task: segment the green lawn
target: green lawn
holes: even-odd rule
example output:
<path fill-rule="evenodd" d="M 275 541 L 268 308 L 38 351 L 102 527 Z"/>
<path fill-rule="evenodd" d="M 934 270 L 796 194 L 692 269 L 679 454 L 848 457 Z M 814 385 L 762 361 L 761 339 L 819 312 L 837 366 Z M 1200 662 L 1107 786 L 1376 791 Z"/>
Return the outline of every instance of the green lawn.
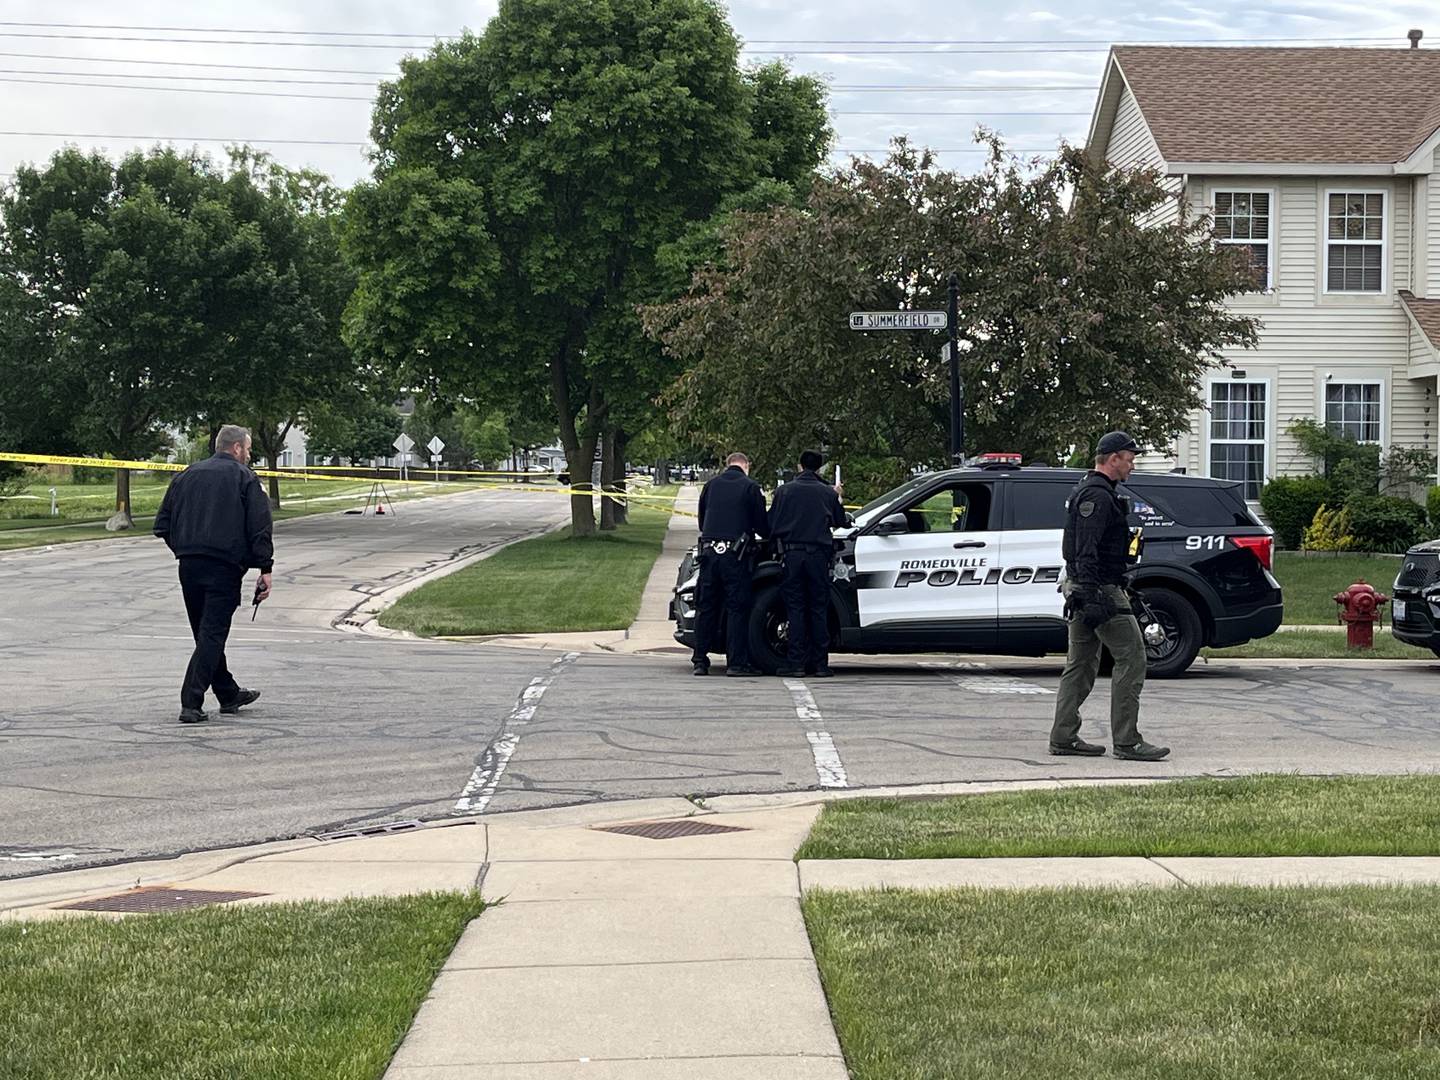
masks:
<path fill-rule="evenodd" d="M 863 799 L 828 802 L 796 859 L 860 858 L 881 859 L 1064 856 L 1243 856 L 1440 855 L 1440 774 L 1385 777 L 1312 777 L 1269 775 L 1228 779 L 1193 779 L 1139 786 L 1109 786 L 983 794 L 934 799 Z"/>
<path fill-rule="evenodd" d="M 1357 580 L 1363 579 L 1388 596 L 1391 591 L 1394 579 L 1400 568 L 1401 560 L 1398 556 L 1348 554 L 1303 554 L 1295 552 L 1276 552 L 1273 571 L 1282 588 L 1286 623 L 1295 625 L 1336 624 L 1338 607 L 1332 597 Z"/>
<path fill-rule="evenodd" d="M 0 551 L 96 539 L 125 539 L 149 536 L 154 516 L 168 484 L 168 479 L 153 483 L 136 479 L 132 484 L 132 512 L 136 526 L 128 532 L 109 533 L 102 526 L 113 510 L 113 488 L 100 485 L 63 485 L 66 500 L 61 503 L 62 517 L 44 516 L 28 517 L 23 514 L 48 515 L 49 503 L 22 503 L 0 500 Z M 363 506 L 371 486 L 369 481 L 344 480 L 288 481 L 281 481 L 281 510 L 275 514 L 276 521 Z M 455 490 L 454 485 L 413 482 L 387 482 L 387 489 L 397 502 Z"/>
<path fill-rule="evenodd" d="M 219 1080 L 379 1080 L 463 928 L 484 907 L 477 894 L 433 894 L 413 897 L 267 906 L 221 907 L 165 916 L 0 923 L 0 1075 L 9 1080 Z"/>
<path fill-rule="evenodd" d="M 1282 631 L 1244 645 L 1226 648 L 1203 648 L 1202 655 L 1220 661 L 1227 658 L 1362 659 L 1393 660 L 1436 660 L 1433 650 L 1417 648 L 1398 641 L 1392 635 L 1387 618 L 1385 625 L 1374 629 L 1374 648 L 1370 650 L 1349 649 L 1345 631 L 1313 630 Z"/>
<path fill-rule="evenodd" d="M 627 628 L 637 617 L 642 592 L 661 547 L 670 516 L 669 509 L 631 504 L 629 523 L 614 531 L 577 539 L 567 529 L 516 544 L 470 567 L 430 583 L 406 595 L 379 617 L 382 625 L 427 636 L 557 632 Z"/>
<path fill-rule="evenodd" d="M 1003 890 L 810 892 L 803 901 L 804 914 L 851 1076 L 857 1080 L 1112 1080 L 1126 1076 L 1154 1080 L 1413 1080 L 1440 1075 L 1440 918 L 1440 891 L 1433 887 L 1207 888 L 1131 890 Z"/>

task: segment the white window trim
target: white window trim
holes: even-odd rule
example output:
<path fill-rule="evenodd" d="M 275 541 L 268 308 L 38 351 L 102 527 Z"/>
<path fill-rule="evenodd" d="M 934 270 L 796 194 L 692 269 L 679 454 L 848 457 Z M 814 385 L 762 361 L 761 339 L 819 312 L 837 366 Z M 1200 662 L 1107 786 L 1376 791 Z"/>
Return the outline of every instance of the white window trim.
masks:
<path fill-rule="evenodd" d="M 1387 294 L 1390 286 L 1390 233 L 1393 220 L 1393 193 L 1384 189 L 1356 187 L 1333 187 L 1324 189 L 1319 217 L 1322 249 L 1322 294 L 1341 296 L 1381 296 Z M 1377 242 L 1370 240 L 1348 240 L 1343 238 L 1332 241 L 1328 234 L 1328 224 L 1330 197 L 1334 194 L 1380 195 L 1382 199 L 1382 237 L 1378 243 L 1381 250 L 1381 285 L 1379 290 L 1332 290 L 1329 286 L 1329 256 L 1331 243 L 1361 244 L 1374 247 Z"/>
<path fill-rule="evenodd" d="M 1326 392 L 1331 386 L 1360 385 L 1371 385 L 1379 387 L 1379 440 L 1359 440 L 1362 445 L 1386 445 L 1389 414 L 1387 399 L 1388 384 L 1384 379 L 1369 377 L 1360 378 L 1356 377 L 1334 376 L 1328 382 L 1322 379 L 1320 392 L 1319 413 L 1322 426 L 1328 427 Z"/>
<path fill-rule="evenodd" d="M 1279 239 L 1278 208 L 1278 189 L 1258 186 L 1245 186 L 1225 185 L 1209 188 L 1208 204 L 1212 220 L 1215 216 L 1216 196 L 1222 193 L 1263 193 L 1269 196 L 1269 238 L 1266 242 L 1268 250 L 1267 288 L 1260 290 L 1247 290 L 1243 295 L 1269 296 L 1276 292 L 1276 250 Z M 1214 238 L 1216 243 L 1229 246 L 1248 245 L 1256 241 Z"/>
<path fill-rule="evenodd" d="M 1265 434 L 1263 445 L 1262 487 L 1273 478 L 1272 466 L 1274 450 L 1276 408 L 1273 377 L 1266 375 L 1238 379 L 1217 375 L 1206 380 L 1203 431 L 1201 467 L 1203 477 L 1212 478 L 1210 450 L 1213 443 L 1222 445 L 1249 444 L 1255 440 L 1212 439 L 1212 422 L 1213 386 L 1218 383 L 1231 384 L 1249 384 L 1258 383 L 1266 385 Z M 1247 503 L 1258 506 L 1258 500 L 1248 499 Z"/>

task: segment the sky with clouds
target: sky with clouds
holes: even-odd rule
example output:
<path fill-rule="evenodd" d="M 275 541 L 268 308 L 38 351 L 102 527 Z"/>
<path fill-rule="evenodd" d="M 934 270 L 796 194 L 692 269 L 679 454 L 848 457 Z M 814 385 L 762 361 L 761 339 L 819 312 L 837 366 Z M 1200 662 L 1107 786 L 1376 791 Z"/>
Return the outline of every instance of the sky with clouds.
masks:
<path fill-rule="evenodd" d="M 317 167 L 346 185 L 367 173 L 364 151 L 374 85 L 409 51 L 424 51 L 429 36 L 483 29 L 497 4 L 436 0 L 330 0 L 173 3 L 154 0 L 0 0 L 0 182 L 21 162 L 43 161 L 65 141 L 118 154 L 158 139 L 222 154 L 225 142 L 253 141 L 289 165 Z M 906 0 L 883 6 L 868 0 L 734 0 L 729 14 L 751 60 L 785 58 L 793 69 L 816 73 L 830 82 L 838 152 L 882 152 L 896 133 L 941 151 L 944 164 L 962 170 L 978 163 L 971 136 L 977 123 L 1000 130 L 1016 150 L 1042 152 L 1084 138 L 1108 43 L 1123 41 L 1213 42 L 1233 38 L 1256 44 L 1405 44 L 1405 30 L 1421 26 L 1429 35 L 1423 46 L 1440 48 L 1440 9 L 1432 4 L 1293 0 L 1261 7 L 1232 0 L 1190 3 L 1173 0 L 1059 0 L 998 4 L 991 0 Z M 306 37 L 320 31 L 357 36 Z"/>

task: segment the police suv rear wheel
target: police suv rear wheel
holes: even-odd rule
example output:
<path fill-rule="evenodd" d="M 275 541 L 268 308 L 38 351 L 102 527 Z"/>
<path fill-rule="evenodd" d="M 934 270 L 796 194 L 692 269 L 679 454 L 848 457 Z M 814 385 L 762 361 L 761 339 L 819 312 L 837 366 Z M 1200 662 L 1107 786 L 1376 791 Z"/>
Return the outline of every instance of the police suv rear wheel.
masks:
<path fill-rule="evenodd" d="M 778 583 L 760 587 L 755 594 L 750 617 L 750 648 L 752 664 L 768 675 L 772 675 L 781 667 L 785 666 L 788 646 L 786 634 L 787 613 Z"/>
<path fill-rule="evenodd" d="M 1164 640 L 1155 645 L 1147 645 L 1147 675 L 1156 678 L 1169 678 L 1181 675 L 1191 666 L 1203 642 L 1203 632 L 1200 619 L 1190 602 L 1177 593 L 1167 589 L 1146 589 L 1140 591 L 1165 633 Z"/>

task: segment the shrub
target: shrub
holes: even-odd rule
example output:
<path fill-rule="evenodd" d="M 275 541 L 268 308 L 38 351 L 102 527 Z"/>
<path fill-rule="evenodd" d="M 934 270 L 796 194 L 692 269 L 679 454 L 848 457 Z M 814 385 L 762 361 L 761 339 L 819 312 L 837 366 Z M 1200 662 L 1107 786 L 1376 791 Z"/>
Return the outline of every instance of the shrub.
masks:
<path fill-rule="evenodd" d="M 1427 506 L 1430 529 L 1432 536 L 1440 535 L 1440 485 L 1430 487 L 1427 496 Z"/>
<path fill-rule="evenodd" d="M 1335 552 L 1350 550 L 1354 547 L 1354 538 L 1350 535 L 1348 510 L 1342 506 L 1331 509 L 1323 504 L 1316 511 L 1312 522 L 1304 531 L 1303 544 L 1304 550 Z"/>
<path fill-rule="evenodd" d="M 1323 504 L 1334 501 L 1335 492 L 1331 483 L 1322 476 L 1279 477 L 1265 485 L 1260 496 L 1261 506 L 1282 547 L 1293 550 L 1300 548 L 1306 527 L 1314 520 L 1316 512 Z"/>
<path fill-rule="evenodd" d="M 1357 547 L 1362 550 L 1387 553 L 1402 553 L 1421 540 L 1425 526 L 1425 512 L 1422 507 L 1408 499 L 1377 495 L 1354 495 L 1346 502 L 1346 509 L 1349 515 L 1350 531 Z"/>

